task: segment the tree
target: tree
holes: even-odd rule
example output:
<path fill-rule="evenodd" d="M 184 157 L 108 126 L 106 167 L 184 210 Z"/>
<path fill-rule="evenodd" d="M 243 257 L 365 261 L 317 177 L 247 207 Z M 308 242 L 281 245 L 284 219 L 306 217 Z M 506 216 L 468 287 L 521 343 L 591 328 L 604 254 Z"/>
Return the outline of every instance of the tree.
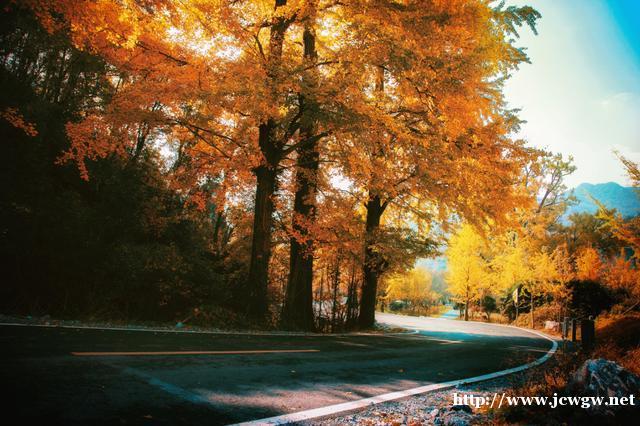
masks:
<path fill-rule="evenodd" d="M 625 259 L 624 250 L 620 255 L 616 257 L 605 266 L 603 279 L 606 284 L 613 289 L 622 290 L 626 292 L 630 295 L 637 298 L 640 294 L 640 274 L 637 268 L 635 268 L 632 261 Z"/>
<path fill-rule="evenodd" d="M 559 273 L 556 267 L 556 262 L 552 254 L 549 254 L 547 250 L 543 249 L 533 255 L 532 262 L 532 276 L 526 286 L 530 294 L 530 308 L 531 328 L 534 328 L 535 322 L 534 309 L 535 311 L 534 298 L 553 293 L 554 288 L 554 284 L 559 278 Z"/>
<path fill-rule="evenodd" d="M 602 269 L 602 263 L 599 252 L 591 247 L 583 247 L 578 253 L 575 260 L 576 268 L 576 279 L 583 281 L 592 281 L 597 282 L 600 277 Z"/>
<path fill-rule="evenodd" d="M 509 292 L 518 291 L 519 293 L 523 285 L 531 279 L 531 270 L 525 245 L 520 241 L 522 237 L 513 231 L 508 231 L 503 235 L 499 235 L 498 238 L 494 238 L 492 248 L 495 254 L 491 260 L 491 280 L 496 289 L 503 289 Z M 517 312 L 518 306 L 516 306 L 516 317 Z"/>
<path fill-rule="evenodd" d="M 391 2 L 379 2 L 379 7 L 370 13 L 377 21 L 376 32 L 367 32 L 367 40 L 355 45 L 371 48 L 371 62 L 360 72 L 371 101 L 363 106 L 368 113 L 351 132 L 342 132 L 337 154 L 342 174 L 351 180 L 365 209 L 365 240 L 360 325 L 365 328 L 373 325 L 378 280 L 388 264 L 381 249 L 385 228 L 383 215 L 395 209 L 413 212 L 417 222 L 445 221 L 454 211 L 473 222 L 498 219 L 514 205 L 523 202 L 514 189 L 514 180 L 529 152 L 507 136 L 518 124 L 517 118 L 504 107 L 500 92 L 502 80 L 492 78 L 501 72 L 506 73 L 528 58 L 507 40 L 523 22 L 533 25 L 539 15 L 531 8 L 492 9 L 485 4 L 449 2 L 422 7 L 417 1 L 401 7 Z M 501 197 L 505 203 L 492 202 Z M 466 75 L 462 85 L 459 75 Z M 469 16 L 481 16 L 477 21 Z M 357 33 L 352 39 L 359 40 Z"/>
<path fill-rule="evenodd" d="M 294 61 L 296 43 L 287 36 L 293 24 L 308 19 L 298 1 L 290 8 L 285 0 L 266 2 L 235 2 L 227 4 L 211 2 L 183 3 L 160 0 L 141 3 L 108 1 L 102 2 L 27 2 L 49 29 L 69 28 L 77 45 L 102 54 L 121 74 L 122 96 L 115 99 L 106 110 L 96 111 L 79 124 L 70 127 L 73 145 L 66 158 L 78 161 L 82 174 L 87 177 L 84 159 L 103 158 L 130 145 L 140 146 L 150 134 L 160 131 L 180 141 L 180 156 L 189 158 L 190 162 L 182 162 L 182 177 L 191 173 L 190 183 L 211 175 L 222 178 L 220 198 L 224 197 L 226 187 L 247 182 L 251 173 L 256 180 L 251 254 L 247 289 L 249 310 L 255 318 L 264 318 L 267 310 L 267 290 L 268 268 L 271 251 L 274 207 L 273 198 L 277 188 L 281 163 L 300 146 L 318 139 L 317 134 L 310 138 L 294 136 L 302 125 L 299 105 L 292 93 L 303 91 L 283 84 L 295 83 L 304 66 L 300 66 L 303 56 Z M 182 143 L 188 135 L 192 142 Z M 137 120 L 142 126 L 132 125 Z"/>
<path fill-rule="evenodd" d="M 557 211 L 561 213 L 571 201 L 568 189 L 564 182 L 564 178 L 573 173 L 577 168 L 572 164 L 573 160 L 572 155 L 565 160 L 561 153 L 554 154 L 547 152 L 541 158 L 539 162 L 532 164 L 527 170 L 527 178 L 533 181 L 527 183 L 533 184 L 538 196 L 538 204 L 536 209 L 536 213 L 541 213 L 545 210 Z"/>
<path fill-rule="evenodd" d="M 612 234 L 611 230 L 606 221 L 596 215 L 584 212 L 571 214 L 568 219 L 570 224 L 563 226 L 557 226 L 554 230 L 554 236 L 551 237 L 561 244 L 565 244 L 570 253 L 574 254 L 578 252 L 581 247 L 592 247 L 596 248 L 606 255 L 614 254 L 618 248 L 619 244 Z"/>
<path fill-rule="evenodd" d="M 562 316 L 562 312 L 567 310 L 570 302 L 569 295 L 568 283 L 575 279 L 575 270 L 572 259 L 568 252 L 566 244 L 561 244 L 555 248 L 552 254 L 556 276 L 557 285 L 552 287 L 552 294 L 555 300 L 559 302 L 561 307 L 561 318 Z"/>
<path fill-rule="evenodd" d="M 290 240 L 290 267 L 282 320 L 286 325 L 306 330 L 313 330 L 312 295 L 313 281 L 314 238 L 311 232 L 316 220 L 316 198 L 319 163 L 318 141 L 314 137 L 316 132 L 318 105 L 313 93 L 318 83 L 316 40 L 315 26 L 317 1 L 307 1 L 305 5 L 308 9 L 302 37 L 304 48 L 304 65 L 309 69 L 302 75 L 304 92 L 300 94 L 300 107 L 301 115 L 300 134 L 302 138 L 312 142 L 299 147 L 296 168 L 294 205 L 291 228 L 293 235 Z"/>
<path fill-rule="evenodd" d="M 402 274 L 395 274 L 387 279 L 386 297 L 391 301 L 399 300 L 408 301 L 414 314 L 418 308 L 427 308 L 434 303 L 438 299 L 438 295 L 432 288 L 432 275 L 428 270 L 419 267 Z"/>
<path fill-rule="evenodd" d="M 73 166 L 56 164 L 56 160 L 70 145 L 64 123 L 80 121 L 88 111 L 107 108 L 114 97 L 118 97 L 117 74 L 104 58 L 76 47 L 65 31 L 49 34 L 30 11 L 13 2 L 2 14 L 0 37 L 0 87 L 3 94 L 0 111 L 14 110 L 38 131 L 28 136 L 23 127 L 0 119 L 0 133 L 5 144 L 0 175 L 0 214 L 2 225 L 0 250 L 5 277 L 0 296 L 3 310 L 28 315 L 46 314 L 63 317 L 176 321 L 182 320 L 197 311 L 205 315 L 211 310 L 229 310 L 234 307 L 230 283 L 243 267 L 244 248 L 238 245 L 228 219 L 234 213 L 228 210 L 221 214 L 212 203 L 205 203 L 202 209 L 185 199 L 183 194 L 167 183 L 168 166 L 156 148 L 144 136 L 144 126 L 136 126 L 136 140 L 118 155 L 86 163 L 92 179 L 87 182 L 80 180 Z M 215 182 L 206 180 L 193 187 L 209 200 L 216 191 Z"/>
<path fill-rule="evenodd" d="M 485 295 L 480 301 L 480 305 L 487 318 L 487 321 L 491 322 L 490 321 L 490 317 L 491 313 L 495 312 L 497 308 L 496 299 L 493 297 L 489 295 Z"/>
<path fill-rule="evenodd" d="M 640 258 L 640 217 L 637 216 L 625 221 L 621 216 L 613 210 L 608 209 L 596 200 L 596 202 L 599 206 L 599 210 L 597 214 L 598 218 L 605 222 L 615 238 L 627 245 L 633 250 L 635 259 Z M 617 153 L 616 153 L 625 168 L 634 188 L 640 188 L 640 167 L 635 163 Z"/>
<path fill-rule="evenodd" d="M 525 165 L 521 183 L 523 191 L 529 194 L 532 199 L 536 201 L 533 207 L 516 209 L 513 214 L 513 222 L 504 235 L 494 236 L 492 267 L 492 275 L 497 286 L 509 291 L 521 290 L 529 296 L 531 323 L 533 328 L 536 298 L 552 294 L 558 295 L 562 292 L 557 285 L 557 261 L 566 261 L 557 259 L 552 249 L 559 244 L 557 235 L 558 229 L 562 230 L 561 217 L 572 200 L 563 179 L 575 170 L 570 156 L 567 160 L 560 154 L 542 151 L 532 152 L 531 161 Z M 516 306 L 516 318 L 518 313 L 518 306 Z"/>
<path fill-rule="evenodd" d="M 560 244 L 554 251 L 552 255 L 554 263 L 555 263 L 554 267 L 557 273 L 556 275 L 556 279 L 561 285 L 565 285 L 565 284 L 573 279 L 575 275 L 573 264 L 572 260 L 565 244 Z"/>
<path fill-rule="evenodd" d="M 425 3 L 382 0 L 348 2 L 285 0 L 175 2 L 171 0 L 121 1 L 24 0 L 49 31 L 67 30 L 77 48 L 101 55 L 112 69 L 116 92 L 107 104 L 85 110 L 82 120 L 67 125 L 71 146 L 62 159 L 77 162 L 83 177 L 89 178 L 86 162 L 132 152 L 135 162 L 148 144 L 160 142 L 176 151 L 176 160 L 171 169 L 171 185 L 201 206 L 205 205 L 199 183 L 213 178 L 218 184 L 214 202 L 221 212 L 227 204 L 240 203 L 234 195 L 249 188 L 254 191 L 249 269 L 246 283 L 247 309 L 254 318 L 264 320 L 268 313 L 269 269 L 275 230 L 285 222 L 275 217 L 293 204 L 289 240 L 291 244 L 289 286 L 284 319 L 295 327 L 311 328 L 310 286 L 312 282 L 316 216 L 315 197 L 322 173 L 320 156 L 334 163 L 333 169 L 351 181 L 357 201 L 364 206 L 360 326 L 372 326 L 378 280 L 390 263 L 383 246 L 390 241 L 398 248 L 403 241 L 389 236 L 411 235 L 412 251 L 431 246 L 432 237 L 416 238 L 417 232 L 388 227 L 382 216 L 394 210 L 410 213 L 424 223 L 443 222 L 455 213 L 472 223 L 499 221 L 525 198 L 516 188 L 521 166 L 530 159 L 530 151 L 510 137 L 519 123 L 514 111 L 508 110 L 501 93 L 503 79 L 528 58 L 511 40 L 521 25 L 533 26 L 540 15 L 530 7 L 492 7 L 480 0 Z M 293 203 L 284 195 L 290 167 L 296 168 Z"/>
<path fill-rule="evenodd" d="M 449 239 L 449 245 L 446 252 L 447 256 L 448 271 L 447 280 L 449 284 L 449 290 L 456 301 L 464 303 L 464 320 L 469 321 L 469 307 L 472 302 L 479 300 L 482 294 L 483 287 L 487 286 L 489 278 L 487 264 L 483 254 L 486 249 L 486 243 L 480 235 L 469 225 L 464 225 Z"/>

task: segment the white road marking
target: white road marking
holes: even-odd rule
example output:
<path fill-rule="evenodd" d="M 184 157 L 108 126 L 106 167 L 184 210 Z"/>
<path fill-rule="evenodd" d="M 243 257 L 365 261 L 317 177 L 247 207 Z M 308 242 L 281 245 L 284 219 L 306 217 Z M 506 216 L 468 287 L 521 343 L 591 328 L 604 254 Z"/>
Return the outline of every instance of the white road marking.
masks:
<path fill-rule="evenodd" d="M 75 325 L 47 324 L 4 323 L 0 322 L 0 326 L 38 327 L 39 328 L 54 328 L 107 331 L 123 331 L 142 332 L 165 333 L 188 334 L 232 335 L 255 336 L 280 336 L 329 337 L 333 338 L 338 337 L 368 336 L 383 337 L 393 337 L 406 335 L 417 334 L 417 331 L 386 333 L 371 333 L 363 332 L 347 333 L 325 334 L 305 332 L 269 332 L 257 331 L 253 332 L 214 330 L 181 330 L 153 328 L 106 327 Z"/>
<path fill-rule="evenodd" d="M 384 402 L 391 401 L 430 392 L 452 388 L 461 385 L 479 382 L 511 374 L 525 370 L 544 363 L 556 352 L 558 345 L 554 339 L 542 333 L 532 330 L 527 330 L 512 326 L 505 326 L 519 329 L 539 336 L 552 342 L 552 347 L 544 356 L 532 362 L 516 367 L 496 372 L 474 377 L 423 386 L 401 391 L 393 392 L 359 400 L 313 409 L 277 416 L 239 423 L 231 426 L 281 425 L 292 423 L 353 411 Z"/>
<path fill-rule="evenodd" d="M 522 371 L 544 363 L 556 352 L 558 345 L 554 339 L 540 332 L 509 325 L 492 324 L 490 325 L 513 328 L 537 335 L 552 342 L 552 347 L 544 356 L 532 362 L 516 367 L 475 377 L 428 385 L 400 391 L 379 395 L 373 397 L 282 415 L 235 424 L 232 426 L 249 425 L 282 425 L 357 410 L 368 406 L 444 389 L 448 389 L 456 386 L 488 380 Z M 0 323 L 0 326 L 27 326 L 36 327 L 126 331 L 209 334 L 300 336 L 318 336 L 337 337 L 341 335 L 323 335 L 308 333 L 252 333 L 213 331 L 172 330 L 115 327 L 111 328 L 101 327 L 8 323 Z M 199 404 L 213 404 L 208 399 L 171 384 L 167 383 L 139 370 L 125 367 L 124 372 L 143 378 L 146 382 L 182 399 Z M 405 335 L 419 334 L 419 329 L 414 329 L 408 333 L 390 333 L 386 334 L 366 333 L 345 334 L 341 336 L 367 335 L 383 337 L 391 337 Z M 446 321 L 455 321 L 442 318 L 437 318 Z"/>
<path fill-rule="evenodd" d="M 254 354 L 296 353 L 306 353 L 321 352 L 317 349 L 274 349 L 270 350 L 238 350 L 216 351 L 144 351 L 122 352 L 71 352 L 72 355 L 77 356 L 101 357 L 114 356 L 162 356 L 185 355 L 231 355 Z"/>

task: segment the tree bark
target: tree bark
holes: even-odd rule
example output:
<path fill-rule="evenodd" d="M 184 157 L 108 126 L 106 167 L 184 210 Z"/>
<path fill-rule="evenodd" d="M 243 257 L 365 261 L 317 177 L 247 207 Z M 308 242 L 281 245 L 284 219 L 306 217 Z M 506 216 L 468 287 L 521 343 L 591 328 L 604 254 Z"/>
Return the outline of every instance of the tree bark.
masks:
<path fill-rule="evenodd" d="M 358 298 L 356 284 L 356 279 L 355 262 L 353 262 L 348 292 L 347 307 L 347 316 L 346 325 L 348 329 L 354 326 L 357 320 L 358 316 Z"/>
<path fill-rule="evenodd" d="M 300 140 L 314 140 L 314 142 L 302 146 L 298 151 L 296 175 L 296 187 L 292 225 L 295 234 L 290 240 L 290 270 L 283 313 L 283 323 L 286 327 L 310 331 L 314 331 L 313 306 L 313 273 L 314 249 L 313 238 L 310 234 L 309 229 L 316 221 L 316 203 L 317 181 L 319 162 L 318 141 L 314 139 L 316 129 L 315 114 L 317 107 L 311 96 L 302 94 L 300 98 L 300 106 L 302 113 L 300 132 Z M 310 16 L 303 31 L 304 57 L 306 62 L 312 63 L 316 61 L 317 55 L 315 47 L 315 34 Z M 315 86 L 316 82 L 312 72 L 305 77 L 306 86 L 311 87 Z"/>
<path fill-rule="evenodd" d="M 315 222 L 315 213 L 316 179 L 319 161 L 319 155 L 315 147 L 300 153 L 298 159 L 298 170 L 296 174 L 297 189 L 295 194 L 293 218 L 293 229 L 297 235 L 290 238 L 290 269 L 283 317 L 283 321 L 286 326 L 304 330 L 312 331 L 314 327 L 312 305 L 313 301 L 312 297 L 313 275 L 314 247 L 313 240 L 309 233 L 308 227 Z M 303 164 L 308 164 L 309 168 L 303 168 Z"/>
<path fill-rule="evenodd" d="M 248 299 L 247 308 L 249 316 L 258 321 L 265 320 L 268 312 L 268 301 L 267 294 L 272 235 L 274 206 L 273 197 L 277 187 L 277 165 L 279 161 L 279 157 L 273 146 L 273 121 L 271 120 L 259 127 L 259 142 L 266 161 L 253 170 L 256 177 L 256 186 L 250 266 L 248 277 Z"/>
<path fill-rule="evenodd" d="M 274 208 L 273 197 L 277 188 L 278 166 L 282 157 L 282 146 L 276 135 L 277 124 L 274 118 L 269 118 L 259 125 L 259 145 L 263 158 L 262 164 L 253 170 L 256 177 L 256 193 L 254 203 L 254 216 L 251 255 L 247 286 L 247 311 L 249 316 L 255 320 L 260 321 L 266 320 L 268 312 L 268 284 Z M 269 51 L 266 65 L 268 84 L 273 85 L 274 99 L 278 99 L 276 86 L 281 67 L 283 44 L 286 31 L 290 23 L 283 17 L 278 17 L 270 28 Z M 275 8 L 286 6 L 287 0 L 275 0 Z"/>
<path fill-rule="evenodd" d="M 535 328 L 534 325 L 534 302 L 533 293 L 531 290 L 530 297 L 530 311 L 531 323 L 531 327 L 532 329 Z"/>
<path fill-rule="evenodd" d="M 332 303 L 331 326 L 331 331 L 332 333 L 336 332 L 337 327 L 338 311 L 339 304 L 338 301 L 338 295 L 340 280 L 340 264 L 341 262 L 340 255 L 338 255 L 335 261 L 333 274 L 332 279 Z"/>
<path fill-rule="evenodd" d="M 365 251 L 363 269 L 363 280 L 359 321 L 360 328 L 369 328 L 373 326 L 375 321 L 375 311 L 378 279 L 383 267 L 384 261 L 379 253 L 375 250 L 376 237 L 380 227 L 380 220 L 386 206 L 378 195 L 369 195 L 369 199 L 366 205 L 367 211 L 366 224 Z"/>
<path fill-rule="evenodd" d="M 468 290 L 465 302 L 464 313 L 464 321 L 468 321 L 469 319 L 468 309 L 469 307 L 469 301 Z"/>
<path fill-rule="evenodd" d="M 377 286 L 379 275 L 383 266 L 383 260 L 380 255 L 375 249 L 376 240 L 379 230 L 381 217 L 387 205 L 387 202 L 383 203 L 379 194 L 372 190 L 370 185 L 369 198 L 366 205 L 367 213 L 365 235 L 365 248 L 363 270 L 363 281 L 361 295 L 361 303 L 359 319 L 358 323 L 361 328 L 368 328 L 373 327 L 375 320 L 375 312 L 377 293 Z M 384 67 L 378 67 L 376 83 L 375 91 L 380 93 L 384 93 Z M 384 152 L 380 146 L 378 156 L 384 157 Z"/>

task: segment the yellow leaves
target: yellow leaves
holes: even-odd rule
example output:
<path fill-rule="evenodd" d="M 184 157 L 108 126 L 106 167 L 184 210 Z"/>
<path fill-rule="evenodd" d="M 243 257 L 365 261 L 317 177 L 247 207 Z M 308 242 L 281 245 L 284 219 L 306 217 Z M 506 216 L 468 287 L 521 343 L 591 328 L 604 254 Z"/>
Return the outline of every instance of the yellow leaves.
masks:
<path fill-rule="evenodd" d="M 554 288 L 554 283 L 559 280 L 559 272 L 556 268 L 556 263 L 552 255 L 545 250 L 541 250 L 534 254 L 532 261 L 532 277 L 531 281 L 536 283 L 537 285 L 533 286 L 529 286 L 533 292 L 539 294 L 551 292 Z"/>
<path fill-rule="evenodd" d="M 426 269 L 418 267 L 404 273 L 395 274 L 389 277 L 386 281 L 387 286 L 386 293 L 388 301 L 403 300 L 409 301 L 413 304 L 418 304 L 427 301 L 432 301 L 437 297 L 432 290 L 432 274 Z"/>
<path fill-rule="evenodd" d="M 446 252 L 447 257 L 448 273 L 446 279 L 449 284 L 449 290 L 456 299 L 461 301 L 474 300 L 481 295 L 482 289 L 490 286 L 488 271 L 488 265 L 485 259 L 484 254 L 487 250 L 486 242 L 472 226 L 468 225 L 464 225 L 450 238 L 448 248 Z"/>
<path fill-rule="evenodd" d="M 573 264 L 568 252 L 567 244 L 560 244 L 554 251 L 552 255 L 553 256 L 554 266 L 556 273 L 556 278 L 559 283 L 563 285 L 567 283 L 573 279 L 575 275 Z"/>
<path fill-rule="evenodd" d="M 496 243 L 492 248 L 495 252 L 495 256 L 492 260 L 492 269 L 494 273 L 492 281 L 497 285 L 499 290 L 509 290 L 518 285 L 525 285 L 529 286 L 534 281 L 535 277 L 532 261 L 533 253 L 531 252 L 529 243 L 512 232 L 502 236 L 503 240 Z"/>
<path fill-rule="evenodd" d="M 586 247 L 579 251 L 575 260 L 576 268 L 576 279 L 584 281 L 597 281 L 600 276 L 602 268 L 602 261 L 597 250 L 591 247 Z"/>
<path fill-rule="evenodd" d="M 27 135 L 33 137 L 37 136 L 38 132 L 34 124 L 27 121 L 24 118 L 20 113 L 17 108 L 8 107 L 1 111 L 0 112 L 0 116 L 10 123 L 10 124 L 19 129 L 23 131 Z"/>

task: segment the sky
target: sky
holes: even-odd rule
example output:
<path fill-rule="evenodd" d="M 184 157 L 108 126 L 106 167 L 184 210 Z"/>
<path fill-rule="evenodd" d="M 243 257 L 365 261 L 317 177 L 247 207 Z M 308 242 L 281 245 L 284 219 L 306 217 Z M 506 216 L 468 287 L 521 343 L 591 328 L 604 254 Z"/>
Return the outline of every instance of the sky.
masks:
<path fill-rule="evenodd" d="M 505 85 L 505 94 L 510 106 L 521 109 L 520 117 L 525 120 L 519 135 L 535 146 L 575 157 L 576 172 L 567 178 L 568 187 L 573 187 L 584 182 L 593 183 L 616 182 L 628 186 L 629 181 L 613 152 L 615 150 L 635 161 L 640 161 L 640 0 L 510 0 L 507 5 L 529 4 L 543 14 L 538 26 L 539 35 L 535 36 L 528 28 L 522 28 L 516 45 L 526 47 L 532 63 L 522 65 Z"/>

